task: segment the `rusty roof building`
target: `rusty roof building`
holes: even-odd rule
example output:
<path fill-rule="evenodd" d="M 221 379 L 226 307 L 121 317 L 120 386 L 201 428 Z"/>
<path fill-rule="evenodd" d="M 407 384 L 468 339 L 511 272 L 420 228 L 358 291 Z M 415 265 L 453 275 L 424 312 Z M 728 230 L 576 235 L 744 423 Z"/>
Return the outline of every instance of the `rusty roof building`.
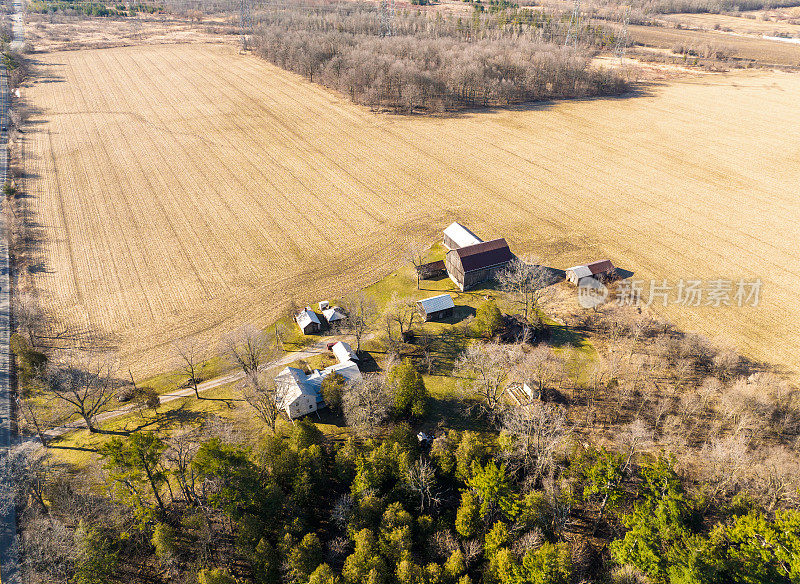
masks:
<path fill-rule="evenodd" d="M 457 286 L 462 290 L 467 290 L 482 282 L 493 279 L 500 270 L 504 269 L 514 257 L 505 239 L 500 238 L 491 241 L 483 242 L 451 250 L 446 255 L 445 262 L 448 274 Z"/>

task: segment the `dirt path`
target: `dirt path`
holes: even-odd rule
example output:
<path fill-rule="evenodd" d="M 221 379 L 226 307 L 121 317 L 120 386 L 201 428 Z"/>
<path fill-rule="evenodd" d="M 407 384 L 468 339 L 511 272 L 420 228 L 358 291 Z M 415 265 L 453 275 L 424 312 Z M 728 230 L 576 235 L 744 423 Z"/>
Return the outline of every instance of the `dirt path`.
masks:
<path fill-rule="evenodd" d="M 260 368 L 266 370 L 276 367 L 285 366 L 295 361 L 321 354 L 327 351 L 327 343 L 340 338 L 331 336 L 325 337 L 301 350 L 288 353 L 279 359 L 262 364 Z M 236 382 L 244 378 L 244 374 L 240 371 L 235 371 L 198 384 L 198 392 L 201 393 Z M 98 425 L 118 417 L 126 415 L 143 408 L 137 404 L 130 404 L 98 415 L 95 419 Z M 73 430 L 83 429 L 87 426 L 83 420 L 77 420 L 49 430 L 45 434 L 52 439 Z M 189 387 L 163 394 L 159 398 L 161 404 L 165 404 L 178 399 L 189 398 L 195 396 L 194 388 Z"/>

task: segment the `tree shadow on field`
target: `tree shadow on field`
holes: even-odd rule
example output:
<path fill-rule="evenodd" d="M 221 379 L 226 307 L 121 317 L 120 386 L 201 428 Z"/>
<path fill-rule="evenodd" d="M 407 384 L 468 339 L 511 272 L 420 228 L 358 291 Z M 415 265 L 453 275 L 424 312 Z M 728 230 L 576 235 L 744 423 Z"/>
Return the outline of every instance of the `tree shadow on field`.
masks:
<path fill-rule="evenodd" d="M 656 88 L 664 86 L 665 83 L 652 81 L 644 82 L 632 82 L 629 91 L 616 95 L 604 95 L 580 97 L 568 97 L 561 99 L 552 99 L 512 104 L 505 106 L 482 106 L 478 105 L 455 111 L 432 114 L 418 114 L 445 119 L 457 119 L 467 117 L 472 114 L 479 113 L 526 112 L 546 111 L 551 109 L 561 102 L 621 101 L 653 96 Z M 405 117 L 414 117 L 414 114 L 396 114 Z"/>

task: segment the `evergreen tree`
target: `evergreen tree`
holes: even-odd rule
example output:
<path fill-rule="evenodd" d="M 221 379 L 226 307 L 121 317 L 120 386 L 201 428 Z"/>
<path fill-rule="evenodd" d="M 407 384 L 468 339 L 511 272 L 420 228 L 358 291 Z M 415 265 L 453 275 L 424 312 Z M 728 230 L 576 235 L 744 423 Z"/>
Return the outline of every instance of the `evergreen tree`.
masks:
<path fill-rule="evenodd" d="M 481 304 L 477 311 L 475 321 L 475 330 L 478 335 L 488 338 L 492 338 L 496 333 L 500 331 L 504 324 L 502 314 L 493 299 Z"/>
<path fill-rule="evenodd" d="M 118 495 L 133 509 L 141 524 L 149 522 L 152 518 L 152 508 L 150 502 L 143 496 L 143 492 L 149 489 L 160 511 L 165 515 L 166 509 L 160 492 L 167 479 L 160 463 L 166 444 L 152 432 L 135 432 L 124 440 L 119 437 L 114 437 L 99 449 L 100 454 L 106 459 L 105 468 L 109 470 L 110 476 L 114 481 Z"/>
<path fill-rule="evenodd" d="M 71 580 L 72 584 L 107 584 L 115 574 L 118 564 L 118 554 L 109 540 L 96 527 L 87 527 L 85 523 L 81 520 L 75 533 L 75 538 L 78 549 L 74 574 Z"/>
<path fill-rule="evenodd" d="M 401 418 L 421 418 L 426 414 L 429 396 L 422 377 L 409 359 L 405 359 L 393 367 L 387 378 L 387 383 L 393 395 L 393 404 L 395 415 Z"/>

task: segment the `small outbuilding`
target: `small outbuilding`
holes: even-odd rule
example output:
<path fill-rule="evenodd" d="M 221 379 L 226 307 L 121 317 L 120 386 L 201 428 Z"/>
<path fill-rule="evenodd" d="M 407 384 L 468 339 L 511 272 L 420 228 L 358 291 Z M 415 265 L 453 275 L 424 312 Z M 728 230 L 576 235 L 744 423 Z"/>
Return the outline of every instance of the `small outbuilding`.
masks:
<path fill-rule="evenodd" d="M 339 361 L 341 363 L 348 361 L 357 361 L 358 357 L 347 342 L 340 341 L 333 344 L 330 349 Z"/>
<path fill-rule="evenodd" d="M 304 335 L 312 334 L 320 331 L 321 327 L 320 321 L 317 315 L 310 307 L 307 307 L 302 310 L 295 316 L 295 320 Z"/>
<path fill-rule="evenodd" d="M 342 321 L 346 319 L 346 314 L 341 308 L 337 306 L 331 307 L 326 307 L 322 312 L 329 325 L 333 325 Z"/>
<path fill-rule="evenodd" d="M 457 222 L 453 222 L 443 231 L 443 244 L 450 250 L 452 250 L 477 244 L 483 242 L 480 238 L 464 226 Z"/>
<path fill-rule="evenodd" d="M 452 297 L 448 294 L 442 294 L 436 296 L 421 300 L 417 302 L 419 310 L 425 321 L 435 321 L 451 317 L 454 311 L 454 303 Z"/>
<path fill-rule="evenodd" d="M 471 288 L 485 281 L 494 279 L 498 272 L 505 268 L 514 257 L 505 239 L 501 238 L 451 250 L 446 254 L 445 261 L 448 274 L 455 284 L 463 291 Z"/>
<path fill-rule="evenodd" d="M 576 286 L 580 285 L 581 281 L 585 278 L 593 278 L 602 281 L 612 278 L 615 270 L 614 266 L 610 260 L 604 259 L 584 265 L 580 265 L 571 267 L 566 270 L 566 280 Z"/>

